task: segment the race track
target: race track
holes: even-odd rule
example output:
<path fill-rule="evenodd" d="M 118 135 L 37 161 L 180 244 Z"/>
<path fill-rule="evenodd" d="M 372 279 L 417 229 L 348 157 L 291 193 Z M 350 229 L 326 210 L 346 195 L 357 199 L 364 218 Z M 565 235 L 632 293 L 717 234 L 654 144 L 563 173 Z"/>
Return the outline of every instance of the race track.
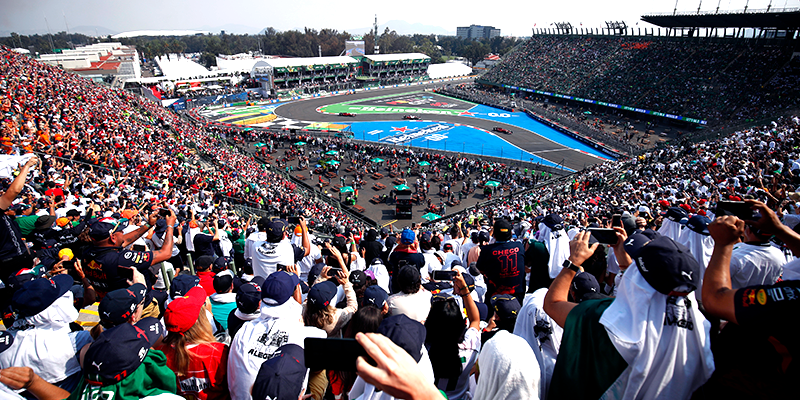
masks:
<path fill-rule="evenodd" d="M 466 125 L 490 132 L 493 127 L 501 127 L 514 131 L 512 135 L 495 134 L 500 138 L 527 152 L 556 164 L 562 165 L 573 170 L 580 170 L 586 166 L 602 162 L 612 157 L 592 155 L 588 151 L 575 149 L 587 145 L 578 143 L 573 139 L 533 120 L 526 116 L 517 119 L 520 123 L 511 124 L 467 115 L 448 115 L 443 113 L 434 115 L 418 115 L 425 120 L 454 124 Z M 312 98 L 279 105 L 274 111 L 277 116 L 293 120 L 322 122 L 357 125 L 364 122 L 379 121 L 398 121 L 396 125 L 418 122 L 403 120 L 403 113 L 384 114 L 355 112 L 356 117 L 347 117 L 319 112 L 318 108 L 325 107 L 344 102 L 352 103 L 362 101 L 372 105 L 370 99 L 378 97 L 395 96 L 422 91 L 422 86 L 405 87 L 366 91 L 342 96 Z M 451 146 L 450 150 L 458 151 L 469 145 L 461 142 Z M 463 150 L 475 154 L 479 154 L 475 148 Z M 355 138 L 362 139 L 361 135 L 354 128 Z M 466 102 L 454 99 L 453 102 L 466 103 Z M 515 158 L 508 154 L 507 158 Z M 542 130 L 542 135 L 536 132 Z M 451 138 L 452 142 L 458 138 Z M 471 105 L 477 107 L 487 107 Z"/>

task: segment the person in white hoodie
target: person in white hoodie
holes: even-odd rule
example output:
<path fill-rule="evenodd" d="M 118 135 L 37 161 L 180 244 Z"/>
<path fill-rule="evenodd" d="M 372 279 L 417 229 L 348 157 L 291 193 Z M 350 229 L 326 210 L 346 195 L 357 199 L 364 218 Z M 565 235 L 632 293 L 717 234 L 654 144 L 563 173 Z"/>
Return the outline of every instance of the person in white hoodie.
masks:
<path fill-rule="evenodd" d="M 507 331 L 502 330 L 486 343 L 479 357 L 479 363 L 481 372 L 473 399 L 480 400 L 502 399 L 509 400 L 532 400 L 540 398 L 540 368 L 536 358 L 525 340 Z"/>
<path fill-rule="evenodd" d="M 9 329 L 0 334 L 0 369 L 11 367 L 29 367 L 44 380 L 68 391 L 74 390 L 80 379 L 82 370 L 76 355 L 84 345 L 91 343 L 92 339 L 88 331 L 71 332 L 69 324 L 78 318 L 78 312 L 73 305 L 73 295 L 69 289 L 72 285 L 72 277 L 65 274 L 55 276 L 51 279 L 41 278 L 28 281 L 13 295 L 12 306 L 20 316 Z"/>
<path fill-rule="evenodd" d="M 262 287 L 261 315 L 257 318 L 243 324 L 231 344 L 227 369 L 229 389 L 233 400 L 252 400 L 251 389 L 262 363 L 278 354 L 278 349 L 285 344 L 292 343 L 303 347 L 306 337 L 327 338 L 327 333 L 318 328 L 304 326 L 301 317 L 302 313 L 300 281 L 295 266 L 289 266 L 289 271 L 276 271 L 266 278 Z"/>

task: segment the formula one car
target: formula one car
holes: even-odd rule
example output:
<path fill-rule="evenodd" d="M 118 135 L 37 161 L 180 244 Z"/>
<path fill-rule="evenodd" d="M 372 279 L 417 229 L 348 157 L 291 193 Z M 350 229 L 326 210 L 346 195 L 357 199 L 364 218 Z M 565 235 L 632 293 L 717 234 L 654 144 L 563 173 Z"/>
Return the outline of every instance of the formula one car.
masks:
<path fill-rule="evenodd" d="M 355 113 L 343 112 L 342 112 L 337 115 L 341 116 L 350 117 L 355 117 L 356 115 Z"/>
<path fill-rule="evenodd" d="M 512 131 L 501 127 L 495 127 L 494 126 L 493 131 L 506 134 L 510 134 L 509 135 L 513 133 Z"/>
<path fill-rule="evenodd" d="M 404 114 L 403 119 L 408 120 L 418 120 L 421 118 L 415 115 L 412 115 L 408 114 L 410 115 L 405 115 Z"/>

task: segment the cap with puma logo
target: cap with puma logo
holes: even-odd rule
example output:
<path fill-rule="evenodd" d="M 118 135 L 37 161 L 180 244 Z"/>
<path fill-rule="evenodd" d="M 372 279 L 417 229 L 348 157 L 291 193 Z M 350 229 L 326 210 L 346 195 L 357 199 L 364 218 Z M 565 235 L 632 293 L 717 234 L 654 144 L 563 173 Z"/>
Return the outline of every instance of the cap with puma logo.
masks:
<path fill-rule="evenodd" d="M 663 294 L 668 295 L 674 292 L 687 294 L 697 289 L 699 285 L 701 270 L 700 266 L 687 247 L 665 236 L 659 236 L 649 241 L 641 246 L 635 259 L 638 268 L 644 278 L 654 289 Z"/>

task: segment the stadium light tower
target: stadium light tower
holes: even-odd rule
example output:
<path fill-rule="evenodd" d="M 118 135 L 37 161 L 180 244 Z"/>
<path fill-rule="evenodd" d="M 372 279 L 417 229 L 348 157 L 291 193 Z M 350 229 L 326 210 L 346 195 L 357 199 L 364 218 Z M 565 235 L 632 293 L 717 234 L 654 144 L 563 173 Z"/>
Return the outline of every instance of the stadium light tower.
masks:
<path fill-rule="evenodd" d="M 561 22 L 563 23 L 556 22 L 555 25 L 559 33 L 564 34 L 569 34 L 571 33 L 573 28 L 571 24 L 568 22 Z"/>
<path fill-rule="evenodd" d="M 378 37 L 377 15 L 375 15 L 374 26 L 374 54 L 379 54 Z"/>
<path fill-rule="evenodd" d="M 608 30 L 615 33 L 616 34 L 622 35 L 626 32 L 627 28 L 627 24 L 623 21 L 606 21 L 605 23 Z"/>

